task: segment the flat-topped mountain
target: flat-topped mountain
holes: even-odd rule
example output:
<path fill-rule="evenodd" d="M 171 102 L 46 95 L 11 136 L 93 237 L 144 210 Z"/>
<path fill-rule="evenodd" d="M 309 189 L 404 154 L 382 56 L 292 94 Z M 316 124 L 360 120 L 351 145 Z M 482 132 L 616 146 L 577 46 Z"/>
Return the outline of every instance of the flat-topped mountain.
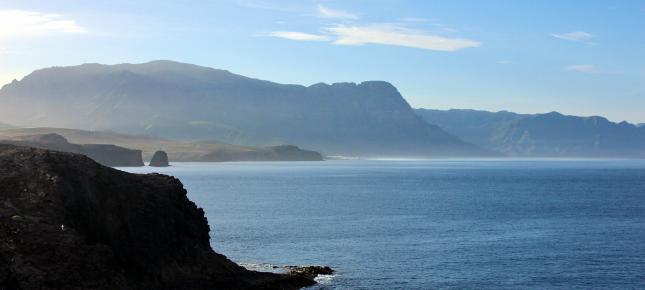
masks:
<path fill-rule="evenodd" d="M 394 86 L 386 82 L 374 81 L 359 83 L 337 83 L 330 85 L 321 83 L 309 86 L 280 84 L 246 77 L 221 70 L 170 61 L 154 61 L 149 63 L 109 65 L 90 64 L 68 67 L 55 67 L 35 71 L 21 80 L 5 85 L 0 92 L 0 115 L 3 121 L 20 126 L 40 126 L 74 128 L 150 134 L 164 137 L 197 140 L 217 140 L 225 143 L 263 146 L 293 144 L 331 155 L 428 156 L 476 156 L 491 154 L 467 143 L 418 117 Z"/>
<path fill-rule="evenodd" d="M 498 112 L 493 112 L 469 110 L 440 110 L 418 109 L 417 113 L 429 122 L 441 127 L 465 140 L 486 148 L 504 153 L 510 156 L 529 157 L 632 157 L 641 158 L 645 157 L 645 127 L 641 127 L 625 122 L 616 123 L 599 116 L 585 117 L 569 116 L 554 112 L 543 114 L 518 114 L 504 111 Z"/>
<path fill-rule="evenodd" d="M 202 210 L 189 200 L 181 182 L 174 177 L 157 174 L 132 174 L 102 166 L 82 155 L 0 144 L 0 264 L 0 289 L 297 289 L 314 284 L 312 276 L 298 273 L 294 275 L 253 272 L 247 270 L 211 249 L 208 222 Z"/>

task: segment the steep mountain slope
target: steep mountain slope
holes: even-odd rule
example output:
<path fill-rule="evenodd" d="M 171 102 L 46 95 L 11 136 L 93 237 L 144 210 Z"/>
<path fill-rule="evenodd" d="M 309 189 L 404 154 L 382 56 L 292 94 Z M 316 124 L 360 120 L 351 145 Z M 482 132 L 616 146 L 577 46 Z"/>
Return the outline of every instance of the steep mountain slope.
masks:
<path fill-rule="evenodd" d="M 527 116 L 506 111 L 494 112 L 471 110 L 465 110 L 454 109 L 448 110 L 416 109 L 415 112 L 429 123 L 434 124 L 468 142 L 487 148 L 496 148 L 497 146 L 493 137 L 504 133 L 513 122 Z"/>
<path fill-rule="evenodd" d="M 627 122 L 615 123 L 599 116 L 587 117 L 568 116 L 555 112 L 544 114 L 526 115 L 507 112 L 492 112 L 468 110 L 452 110 L 444 111 L 438 110 L 416 109 L 417 113 L 430 123 L 436 124 L 463 139 L 486 148 L 499 151 L 511 156 L 540 157 L 645 157 L 645 127 L 638 127 Z"/>
<path fill-rule="evenodd" d="M 462 141 L 435 126 L 429 125 L 416 115 L 394 86 L 386 82 L 374 81 L 359 83 L 316 84 L 311 86 L 285 85 L 245 77 L 221 70 L 168 61 L 155 61 L 150 63 L 110 65 L 91 64 L 69 67 L 55 67 L 36 71 L 21 80 L 10 83 L 0 90 L 0 115 L 3 121 L 22 126 L 61 127 L 151 134 L 173 138 L 218 140 L 228 143 L 248 145 L 266 145 L 293 144 L 331 154 L 365 155 L 466 156 L 489 154 Z"/>

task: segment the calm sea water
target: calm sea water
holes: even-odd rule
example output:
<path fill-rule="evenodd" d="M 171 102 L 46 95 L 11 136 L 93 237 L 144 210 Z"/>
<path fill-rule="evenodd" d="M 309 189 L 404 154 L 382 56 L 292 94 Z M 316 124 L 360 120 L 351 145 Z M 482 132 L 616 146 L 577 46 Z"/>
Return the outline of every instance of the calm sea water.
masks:
<path fill-rule="evenodd" d="M 266 263 L 278 265 L 328 265 L 338 270 L 337 275 L 324 280 L 320 289 L 434 289 L 438 288 L 499 289 L 585 289 L 600 288 L 623 289 L 645 289 L 645 161 L 382 161 L 356 161 L 236 163 L 177 163 L 167 169 L 129 168 L 131 172 L 158 172 L 177 176 L 189 191 L 189 197 L 206 212 L 211 228 L 212 245 L 215 250 L 240 263 Z"/>

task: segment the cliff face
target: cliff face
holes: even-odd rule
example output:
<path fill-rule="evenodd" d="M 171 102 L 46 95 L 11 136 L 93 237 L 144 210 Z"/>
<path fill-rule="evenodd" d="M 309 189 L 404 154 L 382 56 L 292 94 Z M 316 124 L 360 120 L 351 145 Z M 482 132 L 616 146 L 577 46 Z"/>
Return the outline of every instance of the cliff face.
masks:
<path fill-rule="evenodd" d="M 18 138 L 10 140 L 0 140 L 0 143 L 24 146 L 82 154 L 87 156 L 99 163 L 107 166 L 118 167 L 130 167 L 143 166 L 142 155 L 142 150 L 135 150 L 108 144 L 84 144 L 82 145 L 69 143 L 63 136 L 56 134 L 44 134 L 40 135 L 22 136 Z"/>
<path fill-rule="evenodd" d="M 180 181 L 172 177 L 157 174 L 141 175 L 131 174 L 102 166 L 84 156 L 9 145 L 0 145 L 0 270 L 0 288 L 5 289 L 282 289 L 293 289 L 314 283 L 307 278 L 247 271 L 211 249 L 209 243 L 209 226 L 202 210 L 189 200 Z"/>
<path fill-rule="evenodd" d="M 384 81 L 370 81 L 359 83 L 316 84 L 309 86 L 280 84 L 246 77 L 221 70 L 168 61 L 155 61 L 149 63 L 112 65 L 86 64 L 78 66 L 50 68 L 36 71 L 21 80 L 7 85 L 0 90 L 0 115 L 3 121 L 26 127 L 45 126 L 151 134 L 164 137 L 194 140 L 217 140 L 225 143 L 258 146 L 272 146 L 282 144 L 293 144 L 329 155 L 398 156 L 463 156 L 484 155 L 488 153 L 462 141 L 437 127 L 429 125 L 419 118 L 394 86 Z"/>

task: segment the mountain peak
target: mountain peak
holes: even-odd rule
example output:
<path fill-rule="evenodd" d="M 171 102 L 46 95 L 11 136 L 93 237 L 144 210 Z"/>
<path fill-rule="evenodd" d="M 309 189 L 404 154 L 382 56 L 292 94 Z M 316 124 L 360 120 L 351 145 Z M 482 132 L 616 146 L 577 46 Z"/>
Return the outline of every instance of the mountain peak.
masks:
<path fill-rule="evenodd" d="M 52 126 L 96 130 L 113 130 L 127 133 L 150 134 L 171 138 L 196 139 L 215 139 L 223 142 L 244 145 L 259 145 L 292 144 L 331 154 L 349 155 L 406 156 L 461 156 L 483 154 L 481 150 L 454 137 L 438 128 L 431 127 L 416 115 L 395 87 L 386 81 L 344 82 L 329 84 L 319 83 L 308 87 L 282 84 L 250 78 L 211 68 L 167 60 L 157 60 L 138 64 L 123 63 L 114 65 L 86 64 L 80 66 L 51 68 L 34 72 L 16 85 L 0 90 L 0 114 L 7 122 L 24 126 Z"/>

